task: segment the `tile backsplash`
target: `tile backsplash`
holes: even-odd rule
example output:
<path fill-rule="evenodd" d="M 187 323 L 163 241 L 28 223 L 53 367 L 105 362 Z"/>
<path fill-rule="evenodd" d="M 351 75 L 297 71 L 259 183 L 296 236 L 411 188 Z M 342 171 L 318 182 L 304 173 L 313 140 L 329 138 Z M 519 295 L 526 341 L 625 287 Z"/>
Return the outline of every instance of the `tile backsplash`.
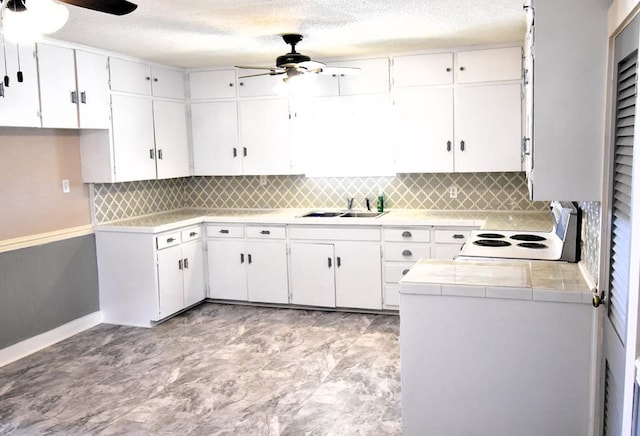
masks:
<path fill-rule="evenodd" d="M 303 176 L 268 176 L 263 186 L 259 176 L 191 177 L 187 178 L 93 185 L 95 222 L 100 223 L 186 207 L 203 208 L 344 208 L 348 197 L 354 197 L 354 208 L 365 208 L 365 198 L 371 199 L 374 204 L 379 191 L 384 193 L 386 208 L 409 209 L 463 210 L 516 210 L 531 211 L 546 210 L 547 202 L 529 202 L 525 173 L 448 173 L 444 174 L 400 174 L 394 177 L 310 178 Z M 450 198 L 450 189 L 454 185 L 457 189 L 457 198 Z"/>

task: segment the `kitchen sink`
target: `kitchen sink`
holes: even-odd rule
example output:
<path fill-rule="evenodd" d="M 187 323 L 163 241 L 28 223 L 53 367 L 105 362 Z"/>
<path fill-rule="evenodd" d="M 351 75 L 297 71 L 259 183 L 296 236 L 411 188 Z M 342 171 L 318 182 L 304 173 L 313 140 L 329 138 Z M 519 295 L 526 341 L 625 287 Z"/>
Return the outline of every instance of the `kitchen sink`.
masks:
<path fill-rule="evenodd" d="M 314 211 L 308 213 L 304 215 L 301 216 L 304 217 L 308 217 L 319 218 L 326 217 L 328 218 L 333 217 L 337 217 L 346 212 L 343 211 Z"/>
<path fill-rule="evenodd" d="M 375 218 L 381 216 L 387 212 L 361 211 L 313 211 L 303 215 L 301 217 L 318 218 Z"/>
<path fill-rule="evenodd" d="M 339 216 L 341 218 L 375 218 L 380 216 L 384 214 L 385 212 L 363 211 L 349 211 L 351 212 L 346 212 Z"/>

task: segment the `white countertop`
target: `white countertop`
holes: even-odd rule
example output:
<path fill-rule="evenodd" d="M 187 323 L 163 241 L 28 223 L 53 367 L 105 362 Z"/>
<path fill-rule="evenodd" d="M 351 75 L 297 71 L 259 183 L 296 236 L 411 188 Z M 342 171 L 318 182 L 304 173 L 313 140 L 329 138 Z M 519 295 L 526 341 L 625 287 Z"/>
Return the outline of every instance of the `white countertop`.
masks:
<path fill-rule="evenodd" d="M 407 210 L 401 209 L 390 210 L 380 217 L 374 218 L 305 218 L 301 216 L 315 209 L 181 209 L 96 225 L 96 231 L 108 231 L 150 233 L 157 233 L 185 226 L 211 222 L 240 223 L 255 223 L 293 225 L 301 224 L 314 225 L 330 225 L 404 226 L 411 225 L 449 226 L 461 226 L 478 227 L 488 230 L 510 230 L 549 231 L 552 227 L 552 218 L 548 212 L 474 211 L 440 211 L 416 209 Z"/>
<path fill-rule="evenodd" d="M 448 260 L 419 260 L 401 280 L 401 294 L 411 294 L 457 296 L 485 298 L 494 298 L 575 303 L 591 303 L 593 295 L 578 264 L 553 261 L 508 261 L 496 260 L 474 261 Z"/>

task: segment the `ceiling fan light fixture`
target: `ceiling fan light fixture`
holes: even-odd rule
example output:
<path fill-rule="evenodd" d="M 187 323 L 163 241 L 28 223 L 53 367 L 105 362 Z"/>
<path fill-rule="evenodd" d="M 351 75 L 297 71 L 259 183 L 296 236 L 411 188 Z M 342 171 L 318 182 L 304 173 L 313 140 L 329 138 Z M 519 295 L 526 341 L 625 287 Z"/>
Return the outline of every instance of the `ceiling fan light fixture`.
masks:
<path fill-rule="evenodd" d="M 69 14 L 68 8 L 64 5 L 52 0 L 27 0 L 27 10 L 33 13 L 39 33 L 48 34 L 56 32 L 64 26 L 68 20 Z"/>
<path fill-rule="evenodd" d="M 2 29 L 4 35 L 7 40 L 18 43 L 33 42 L 37 40 L 44 34 L 52 33 L 62 28 L 68 19 L 69 13 L 67 7 L 52 0 L 10 0 L 1 5 Z"/>

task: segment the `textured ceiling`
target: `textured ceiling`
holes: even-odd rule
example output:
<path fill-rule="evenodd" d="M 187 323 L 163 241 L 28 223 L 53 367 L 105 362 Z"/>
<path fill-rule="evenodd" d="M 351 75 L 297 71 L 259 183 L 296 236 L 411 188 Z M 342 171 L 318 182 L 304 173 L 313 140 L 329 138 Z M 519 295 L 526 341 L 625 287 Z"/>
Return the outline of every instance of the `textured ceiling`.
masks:
<path fill-rule="evenodd" d="M 256 63 L 273 64 L 275 57 L 288 52 L 279 35 L 285 33 L 302 33 L 305 37 L 297 50 L 318 60 L 333 58 L 495 43 L 519 42 L 524 39 L 525 21 L 521 1 L 515 0 L 237 0 L 191 0 L 187 1 L 133 0 L 139 8 L 129 15 L 119 17 L 70 6 L 70 18 L 64 28 L 50 36 L 58 39 L 113 51 L 170 65 L 192 67 Z"/>

